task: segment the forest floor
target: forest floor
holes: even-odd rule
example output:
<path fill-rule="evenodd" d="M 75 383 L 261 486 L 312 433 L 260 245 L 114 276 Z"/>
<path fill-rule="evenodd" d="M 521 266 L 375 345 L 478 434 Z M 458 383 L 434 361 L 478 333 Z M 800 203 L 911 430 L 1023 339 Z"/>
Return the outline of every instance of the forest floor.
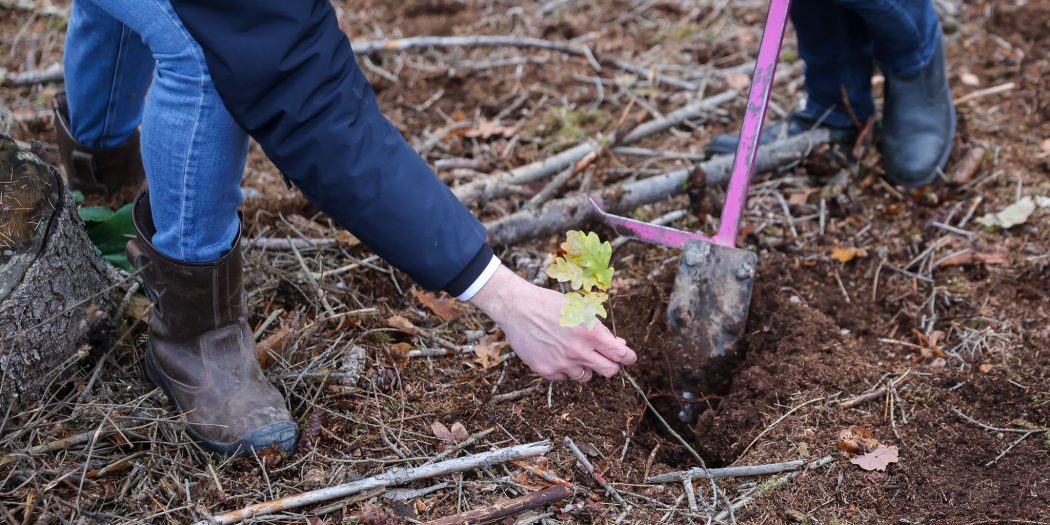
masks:
<path fill-rule="evenodd" d="M 777 484 L 778 476 L 717 479 L 717 495 L 707 481 L 696 480 L 696 509 L 691 511 L 681 483 L 648 484 L 651 475 L 698 466 L 692 454 L 646 407 L 645 399 L 621 376 L 579 384 L 540 381 L 504 347 L 493 323 L 470 306 L 423 293 L 292 191 L 254 143 L 244 181 L 246 237 L 274 241 L 246 251 L 249 319 L 271 364 L 267 374 L 286 394 L 305 435 L 296 454 L 221 461 L 191 445 L 167 400 L 140 373 L 147 302 L 135 299 L 112 347 L 92 349 L 56 382 L 47 402 L 0 419 L 0 453 L 15 453 L 86 431 L 91 440 L 0 463 L 0 523 L 188 522 L 248 505 L 424 462 L 453 445 L 437 423 L 483 436 L 459 455 L 543 439 L 555 443 L 546 460 L 526 464 L 596 493 L 523 514 L 518 523 L 704 523 L 742 496 L 752 498 L 722 523 L 928 523 L 933 524 L 1050 523 L 1050 208 L 1050 57 L 1050 0 L 943 3 L 951 84 L 959 112 L 959 132 L 946 176 L 918 192 L 892 187 L 882 180 L 877 146 L 858 145 L 861 162 L 844 166 L 819 156 L 755 178 L 742 241 L 760 257 L 742 357 L 709 372 L 694 425 L 672 425 L 711 468 L 830 457 L 832 461 Z M 360 57 L 386 115 L 452 187 L 542 159 L 582 141 L 664 114 L 699 96 L 735 89 L 740 95 L 692 121 L 634 144 L 651 152 L 600 155 L 556 193 L 556 197 L 688 166 L 713 135 L 738 127 L 765 8 L 760 2 L 654 1 L 369 0 L 336 3 L 344 28 L 354 41 L 408 36 L 509 34 L 587 45 L 598 59 L 621 59 L 643 67 L 633 72 L 605 64 L 598 72 L 582 57 L 537 48 L 481 47 L 418 49 Z M 631 371 L 654 406 L 672 423 L 683 406 L 673 339 L 663 319 L 679 255 L 675 250 L 627 242 L 614 251 L 615 277 L 609 325 L 640 354 Z M 426 495 L 382 494 L 288 511 L 253 522 L 311 523 L 420 523 L 531 492 L 550 483 L 515 463 L 419 482 L 412 489 L 443 483 Z M 60 63 L 68 5 L 40 2 L 0 11 L 0 65 L 11 75 Z M 0 96 L 0 129 L 20 140 L 53 140 L 49 104 L 62 82 L 8 83 Z M 673 227 L 711 231 L 722 190 L 702 187 L 632 212 L 645 220 L 683 209 Z M 562 240 L 553 234 L 496 249 L 503 261 L 525 277 L 552 287 L 541 271 Z M 789 32 L 771 115 L 787 113 L 801 103 L 801 67 Z M 848 435 L 872 435 L 860 448 L 897 447 L 900 459 L 878 472 L 850 462 Z M 549 182 L 544 180 L 472 207 L 486 222 L 513 212 Z M 1003 230 L 976 222 L 1028 196 L 1038 203 L 1026 222 Z M 570 437 L 631 507 L 609 498 L 562 443 Z M 973 148 L 984 148 L 976 169 L 949 183 Z M 286 238 L 306 240 L 301 259 L 280 242 Z M 415 356 L 435 346 L 462 350 L 435 357 Z M 611 229 L 591 223 L 604 239 L 616 238 Z"/>

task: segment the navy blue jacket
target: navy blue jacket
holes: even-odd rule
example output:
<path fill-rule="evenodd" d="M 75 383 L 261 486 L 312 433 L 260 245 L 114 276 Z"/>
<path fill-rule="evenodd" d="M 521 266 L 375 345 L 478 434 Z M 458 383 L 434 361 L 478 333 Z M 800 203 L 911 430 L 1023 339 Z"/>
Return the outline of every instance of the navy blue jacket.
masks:
<path fill-rule="evenodd" d="M 380 112 L 371 85 L 357 66 L 348 38 L 338 26 L 336 15 L 328 0 L 174 0 L 172 4 L 182 21 L 203 48 L 215 86 L 234 119 L 260 144 L 265 153 L 311 202 L 373 249 L 376 253 L 427 289 L 442 289 L 458 296 L 474 282 L 492 258 L 484 227 L 453 195 Z"/>

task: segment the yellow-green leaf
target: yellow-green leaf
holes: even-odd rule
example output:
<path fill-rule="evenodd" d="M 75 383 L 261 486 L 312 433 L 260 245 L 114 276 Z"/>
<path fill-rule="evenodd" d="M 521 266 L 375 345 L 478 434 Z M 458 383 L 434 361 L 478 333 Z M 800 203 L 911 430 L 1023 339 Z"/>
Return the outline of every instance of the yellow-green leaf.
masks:
<path fill-rule="evenodd" d="M 604 318 L 608 315 L 603 305 L 608 298 L 607 294 L 599 292 L 571 292 L 566 295 L 568 302 L 561 310 L 560 325 L 567 327 L 573 327 L 584 323 L 588 329 L 592 329 L 597 315 Z"/>
<path fill-rule="evenodd" d="M 610 242 L 602 242 L 594 232 L 569 231 L 566 235 L 567 240 L 561 246 L 565 253 L 565 257 L 558 257 L 554 263 L 547 269 L 547 274 L 561 282 L 569 282 L 571 287 L 575 290 L 589 291 L 595 287 L 601 290 L 606 290 L 610 287 L 614 270 L 609 266 L 612 250 Z"/>
<path fill-rule="evenodd" d="M 585 284 L 591 285 L 593 279 L 589 278 L 586 273 L 584 268 L 572 261 L 567 261 L 564 257 L 559 257 L 547 269 L 547 275 L 561 282 L 569 282 L 571 287 L 575 290 L 583 288 Z"/>

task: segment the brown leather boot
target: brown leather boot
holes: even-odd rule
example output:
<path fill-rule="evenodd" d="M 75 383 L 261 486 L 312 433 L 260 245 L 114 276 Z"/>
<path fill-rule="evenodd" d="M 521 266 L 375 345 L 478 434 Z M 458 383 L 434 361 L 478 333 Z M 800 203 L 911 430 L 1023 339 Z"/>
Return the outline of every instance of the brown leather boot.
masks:
<path fill-rule="evenodd" d="M 54 100 L 54 119 L 59 156 L 64 168 L 70 190 L 79 190 L 86 195 L 91 194 L 111 195 L 126 189 L 136 193 L 142 188 L 145 174 L 141 158 L 139 133 L 137 129 L 132 136 L 122 144 L 113 148 L 90 148 L 80 143 L 73 137 L 69 121 L 68 107 L 65 93 L 59 93 Z M 135 193 L 129 193 L 127 197 L 131 197 Z"/>
<path fill-rule="evenodd" d="M 254 338 L 244 316 L 242 290 L 242 261 L 238 236 L 229 252 L 213 263 L 185 263 L 168 258 L 157 251 L 150 241 L 155 231 L 147 195 L 145 191 L 136 199 L 133 214 L 137 238 L 127 244 L 128 258 L 135 266 L 143 268 L 140 274 L 146 290 L 154 302 L 149 322 L 149 342 L 144 360 L 147 373 L 153 382 L 164 391 L 188 421 L 187 432 L 206 448 L 227 455 L 245 454 L 273 445 L 286 452 L 292 451 L 298 436 L 298 429 L 277 389 L 267 381 L 257 360 Z"/>

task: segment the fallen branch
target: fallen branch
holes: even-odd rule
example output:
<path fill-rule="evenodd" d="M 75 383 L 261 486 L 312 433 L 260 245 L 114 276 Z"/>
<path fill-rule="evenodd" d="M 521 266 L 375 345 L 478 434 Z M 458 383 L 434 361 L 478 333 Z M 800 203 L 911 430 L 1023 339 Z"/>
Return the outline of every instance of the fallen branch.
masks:
<path fill-rule="evenodd" d="M 951 407 L 952 411 L 961 418 L 971 424 L 988 431 L 1004 433 L 1018 433 L 1041 432 L 1050 432 L 1050 428 L 1007 428 L 995 427 L 981 422 L 967 415 L 954 407 Z"/>
<path fill-rule="evenodd" d="M 706 470 L 699 468 L 694 468 L 684 471 L 669 472 L 647 478 L 646 483 L 664 483 L 679 482 L 685 479 L 701 479 L 731 477 L 759 476 L 795 470 L 806 464 L 804 460 L 794 460 L 786 462 L 757 465 L 720 468 L 711 468 Z"/>
<path fill-rule="evenodd" d="M 57 63 L 42 69 L 38 69 L 21 72 L 9 73 L 0 76 L 0 85 L 11 86 L 23 86 L 54 82 L 59 82 L 63 80 L 63 69 L 62 65 Z"/>
<path fill-rule="evenodd" d="M 625 509 L 629 505 L 623 498 L 616 489 L 611 486 L 604 478 L 593 466 L 582 452 L 567 435 L 563 441 L 573 454 L 574 454 L 581 465 L 602 488 L 605 489 L 606 493 Z"/>
<path fill-rule="evenodd" d="M 864 403 L 882 398 L 887 393 L 887 384 L 884 384 L 869 392 L 862 394 L 838 404 L 838 407 L 847 409 L 856 407 Z M 892 381 L 893 386 L 901 384 L 910 376 L 906 373 Z"/>
<path fill-rule="evenodd" d="M 541 161 L 522 166 L 506 172 L 481 179 L 455 187 L 452 191 L 460 201 L 468 204 L 508 195 L 512 193 L 512 187 L 531 183 L 558 173 L 597 151 L 600 146 L 599 141 L 589 140 Z M 628 145 L 693 119 L 699 118 L 714 108 L 740 96 L 734 91 L 726 91 L 706 98 L 694 101 L 662 117 L 645 122 L 637 126 L 617 142 L 617 146 Z"/>
<path fill-rule="evenodd" d="M 568 498 L 572 495 L 572 491 L 562 485 L 554 485 L 531 494 L 498 503 L 482 508 L 464 512 L 429 522 L 430 525 L 469 525 L 489 523 L 520 514 L 529 510 L 543 507 Z"/>
<path fill-rule="evenodd" d="M 107 427 L 91 430 L 29 448 L 21 452 L 14 452 L 6 455 L 0 458 L 0 467 L 13 462 L 21 456 L 35 456 L 66 449 L 91 442 L 100 440 L 120 431 L 124 428 Z"/>
<path fill-rule="evenodd" d="M 1012 90 L 1016 86 L 1014 82 L 1009 82 L 991 87 L 974 91 L 961 97 L 955 102 L 956 106 L 962 105 L 963 103 L 975 100 L 983 97 L 1006 92 Z"/>
<path fill-rule="evenodd" d="M 335 238 L 327 238 L 307 239 L 297 238 L 293 239 L 283 238 L 274 238 L 262 237 L 246 239 L 244 244 L 248 247 L 252 247 L 270 250 L 292 251 L 293 249 L 301 251 L 313 250 L 330 247 L 339 244 Z"/>
<path fill-rule="evenodd" d="M 584 57 L 594 70 L 600 71 L 601 67 L 588 46 L 528 37 L 517 37 L 498 35 L 474 35 L 472 36 L 423 36 L 395 39 L 387 39 L 352 42 L 355 54 L 362 55 L 373 54 L 383 51 L 402 51 L 415 48 L 457 47 L 502 47 L 537 48 L 560 52 L 565 54 Z"/>
<path fill-rule="evenodd" d="M 41 3 L 33 0 L 0 0 L 0 11 L 5 10 L 17 10 L 30 12 L 39 16 L 51 16 L 63 18 L 68 18 L 69 12 L 68 8 L 63 8 L 52 5 L 41 5 Z"/>
<path fill-rule="evenodd" d="M 545 388 L 542 383 L 538 383 L 519 390 L 496 395 L 491 398 L 488 403 L 490 405 L 519 400 L 533 393 L 541 391 Z"/>
<path fill-rule="evenodd" d="M 790 481 L 796 478 L 804 472 L 818 468 L 833 462 L 832 456 L 825 456 L 808 464 L 805 469 L 796 471 L 774 479 L 761 485 L 761 489 L 757 489 L 748 496 L 738 499 L 731 504 L 730 508 L 721 512 L 714 517 L 714 521 L 721 521 L 725 519 L 732 513 L 750 504 L 757 497 L 771 492 Z"/>
<path fill-rule="evenodd" d="M 230 524 L 265 515 L 348 496 L 379 487 L 397 486 L 420 480 L 448 474 L 481 468 L 519 459 L 542 455 L 552 450 L 549 440 L 533 443 L 500 449 L 413 468 L 395 468 L 375 476 L 348 483 L 302 493 L 248 506 L 244 508 L 215 516 L 209 521 L 200 521 L 195 525 L 222 524 Z"/>
<path fill-rule="evenodd" d="M 560 199 L 553 200 L 539 208 L 517 212 L 486 224 L 490 243 L 501 245 L 512 245 L 529 238 L 552 234 L 574 228 L 594 218 L 595 214 L 588 200 L 589 195 L 578 194 Z M 648 178 L 606 188 L 596 198 L 606 210 L 615 213 L 626 213 L 640 206 L 651 203 L 679 194 L 686 189 L 691 169 L 681 169 Z M 785 140 L 762 146 L 755 164 L 757 172 L 768 171 L 796 161 L 808 155 L 814 147 L 829 141 L 828 131 L 824 129 L 815 129 Z M 728 179 L 733 160 L 732 155 L 720 155 L 697 166 L 706 174 L 707 183 L 712 185 L 725 183 Z"/>

